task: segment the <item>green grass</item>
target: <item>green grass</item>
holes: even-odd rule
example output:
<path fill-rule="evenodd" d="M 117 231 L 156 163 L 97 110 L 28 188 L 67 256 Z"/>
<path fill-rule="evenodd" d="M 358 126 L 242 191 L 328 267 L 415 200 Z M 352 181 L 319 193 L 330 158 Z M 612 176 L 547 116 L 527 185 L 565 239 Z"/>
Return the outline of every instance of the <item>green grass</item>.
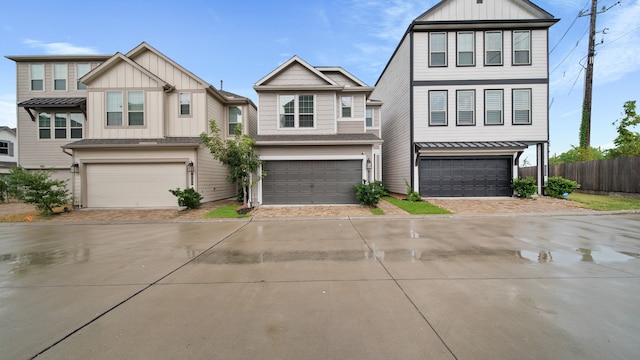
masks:
<path fill-rule="evenodd" d="M 377 215 L 383 215 L 385 214 L 383 210 L 379 208 L 371 208 L 371 210 L 370 210 L 372 214 Z"/>
<path fill-rule="evenodd" d="M 581 193 L 577 193 L 573 192 L 568 198 L 570 200 L 584 205 L 584 207 L 594 210 L 612 211 L 619 210 L 635 210 L 640 209 L 640 199 L 626 198 L 625 197 L 601 195 L 596 195 Z"/>
<path fill-rule="evenodd" d="M 251 216 L 248 214 L 239 214 L 236 212 L 237 206 L 233 205 L 225 205 L 217 208 L 204 215 L 204 218 L 208 219 L 213 218 L 245 218 Z"/>
<path fill-rule="evenodd" d="M 401 200 L 388 196 L 383 199 L 389 202 L 407 212 L 411 214 L 451 214 L 451 212 L 445 209 L 436 206 L 430 203 L 425 201 L 419 202 L 412 202 L 404 200 Z"/>

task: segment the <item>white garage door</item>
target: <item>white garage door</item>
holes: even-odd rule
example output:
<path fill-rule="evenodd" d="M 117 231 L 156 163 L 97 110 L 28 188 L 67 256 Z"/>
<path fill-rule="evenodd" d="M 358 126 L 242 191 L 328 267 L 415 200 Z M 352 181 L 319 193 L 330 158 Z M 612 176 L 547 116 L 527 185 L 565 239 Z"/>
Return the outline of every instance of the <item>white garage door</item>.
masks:
<path fill-rule="evenodd" d="M 177 206 L 177 198 L 170 193 L 169 189 L 186 188 L 187 177 L 185 165 L 181 163 L 148 163 L 146 164 L 87 164 L 86 168 L 87 190 L 87 206 L 93 208 L 125 208 L 148 207 L 166 207 Z"/>

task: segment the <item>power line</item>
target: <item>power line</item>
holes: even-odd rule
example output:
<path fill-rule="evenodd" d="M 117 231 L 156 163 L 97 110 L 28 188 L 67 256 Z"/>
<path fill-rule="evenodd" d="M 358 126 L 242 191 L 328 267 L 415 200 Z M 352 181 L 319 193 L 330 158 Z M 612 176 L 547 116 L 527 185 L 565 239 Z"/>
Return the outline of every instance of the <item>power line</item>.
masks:
<path fill-rule="evenodd" d="M 549 73 L 551 74 L 557 70 L 567 59 L 579 45 L 581 41 L 582 41 L 589 30 L 589 28 L 587 27 L 580 39 L 577 41 L 575 46 L 568 52 L 560 63 L 554 67 L 554 69 Z"/>

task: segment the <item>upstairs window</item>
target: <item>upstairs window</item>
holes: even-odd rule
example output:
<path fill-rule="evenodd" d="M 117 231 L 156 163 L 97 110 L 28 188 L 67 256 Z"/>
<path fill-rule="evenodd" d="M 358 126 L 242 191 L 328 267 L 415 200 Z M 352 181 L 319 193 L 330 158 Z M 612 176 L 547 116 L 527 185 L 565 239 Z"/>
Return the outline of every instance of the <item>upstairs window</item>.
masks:
<path fill-rule="evenodd" d="M 475 64 L 474 37 L 474 32 L 457 32 L 457 66 L 472 66 Z"/>
<path fill-rule="evenodd" d="M 179 96 L 179 107 L 180 115 L 191 115 L 191 94 L 189 93 L 180 93 Z"/>
<path fill-rule="evenodd" d="M 82 138 L 83 136 L 83 125 L 84 119 L 82 114 L 78 113 L 71 113 L 70 116 L 70 132 L 71 138 Z"/>
<path fill-rule="evenodd" d="M 140 126 L 144 125 L 144 93 L 141 91 L 130 91 L 127 93 L 128 101 L 128 126 Z"/>
<path fill-rule="evenodd" d="M 228 135 L 235 135 L 236 128 L 240 125 L 242 124 L 242 111 L 240 107 L 234 106 L 229 108 L 228 127 Z"/>
<path fill-rule="evenodd" d="M 366 117 L 365 126 L 368 127 L 373 127 L 373 109 L 369 107 L 367 107 L 366 110 Z"/>
<path fill-rule="evenodd" d="M 123 100 L 121 91 L 106 91 L 107 112 L 106 117 L 107 122 L 107 126 L 123 126 L 123 107 Z"/>
<path fill-rule="evenodd" d="M 526 30 L 524 31 L 518 30 L 513 32 L 513 65 L 531 65 L 531 52 L 530 50 L 531 46 L 530 31 Z"/>
<path fill-rule="evenodd" d="M 83 63 L 81 64 L 76 64 L 77 82 L 77 90 L 83 90 L 87 89 L 87 86 L 79 81 L 80 78 L 87 74 L 90 70 L 90 65 L 88 64 Z"/>
<path fill-rule="evenodd" d="M 522 125 L 527 125 L 532 123 L 531 110 L 531 89 L 513 89 L 513 124 Z"/>
<path fill-rule="evenodd" d="M 299 95 L 299 127 L 305 127 L 310 128 L 314 127 L 314 95 Z"/>
<path fill-rule="evenodd" d="M 502 53 L 502 31 L 486 31 L 485 34 L 485 65 L 502 65 L 503 58 Z"/>
<path fill-rule="evenodd" d="M 280 95 L 279 99 L 280 113 L 280 128 L 310 128 L 314 127 L 315 112 L 314 95 Z"/>
<path fill-rule="evenodd" d="M 295 95 L 280 95 L 280 128 L 295 128 Z"/>
<path fill-rule="evenodd" d="M 31 90 L 34 91 L 44 91 L 44 64 L 30 64 Z"/>
<path fill-rule="evenodd" d="M 55 64 L 53 65 L 54 71 L 54 90 L 66 90 L 67 88 L 67 64 Z"/>
<path fill-rule="evenodd" d="M 503 90 L 485 90 L 485 125 L 503 125 Z"/>
<path fill-rule="evenodd" d="M 447 91 L 441 91 L 429 91 L 429 125 L 434 126 L 447 126 Z"/>
<path fill-rule="evenodd" d="M 475 90 L 458 90 L 457 93 L 457 125 L 475 125 Z"/>
<path fill-rule="evenodd" d="M 50 114 L 46 113 L 39 113 L 38 120 L 38 129 L 39 139 L 50 139 L 51 137 L 51 118 Z"/>
<path fill-rule="evenodd" d="M 342 96 L 341 99 L 341 117 L 345 118 L 349 118 L 352 117 L 352 100 L 353 100 L 351 96 Z"/>
<path fill-rule="evenodd" d="M 54 118 L 54 127 L 55 125 L 54 133 L 54 137 L 57 139 L 66 139 L 67 137 L 67 114 L 65 113 L 55 113 Z"/>
<path fill-rule="evenodd" d="M 13 143 L 6 141 L 0 141 L 0 155 L 3 155 L 14 156 L 13 149 Z"/>
<path fill-rule="evenodd" d="M 429 65 L 434 67 L 447 66 L 447 37 L 446 33 L 429 33 Z"/>

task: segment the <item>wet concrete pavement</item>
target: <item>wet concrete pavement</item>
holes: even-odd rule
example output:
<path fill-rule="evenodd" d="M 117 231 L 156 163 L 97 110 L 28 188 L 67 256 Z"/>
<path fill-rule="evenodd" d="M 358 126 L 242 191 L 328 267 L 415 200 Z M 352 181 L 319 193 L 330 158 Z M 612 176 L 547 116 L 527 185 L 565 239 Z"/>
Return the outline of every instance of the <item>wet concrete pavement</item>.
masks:
<path fill-rule="evenodd" d="M 22 224 L 0 225 L 0 358 L 87 359 L 137 358 L 268 359 L 569 359 L 638 358 L 640 329 L 640 214 L 597 216 L 475 216 L 294 220 L 253 220 L 156 224 L 86 225 Z"/>

